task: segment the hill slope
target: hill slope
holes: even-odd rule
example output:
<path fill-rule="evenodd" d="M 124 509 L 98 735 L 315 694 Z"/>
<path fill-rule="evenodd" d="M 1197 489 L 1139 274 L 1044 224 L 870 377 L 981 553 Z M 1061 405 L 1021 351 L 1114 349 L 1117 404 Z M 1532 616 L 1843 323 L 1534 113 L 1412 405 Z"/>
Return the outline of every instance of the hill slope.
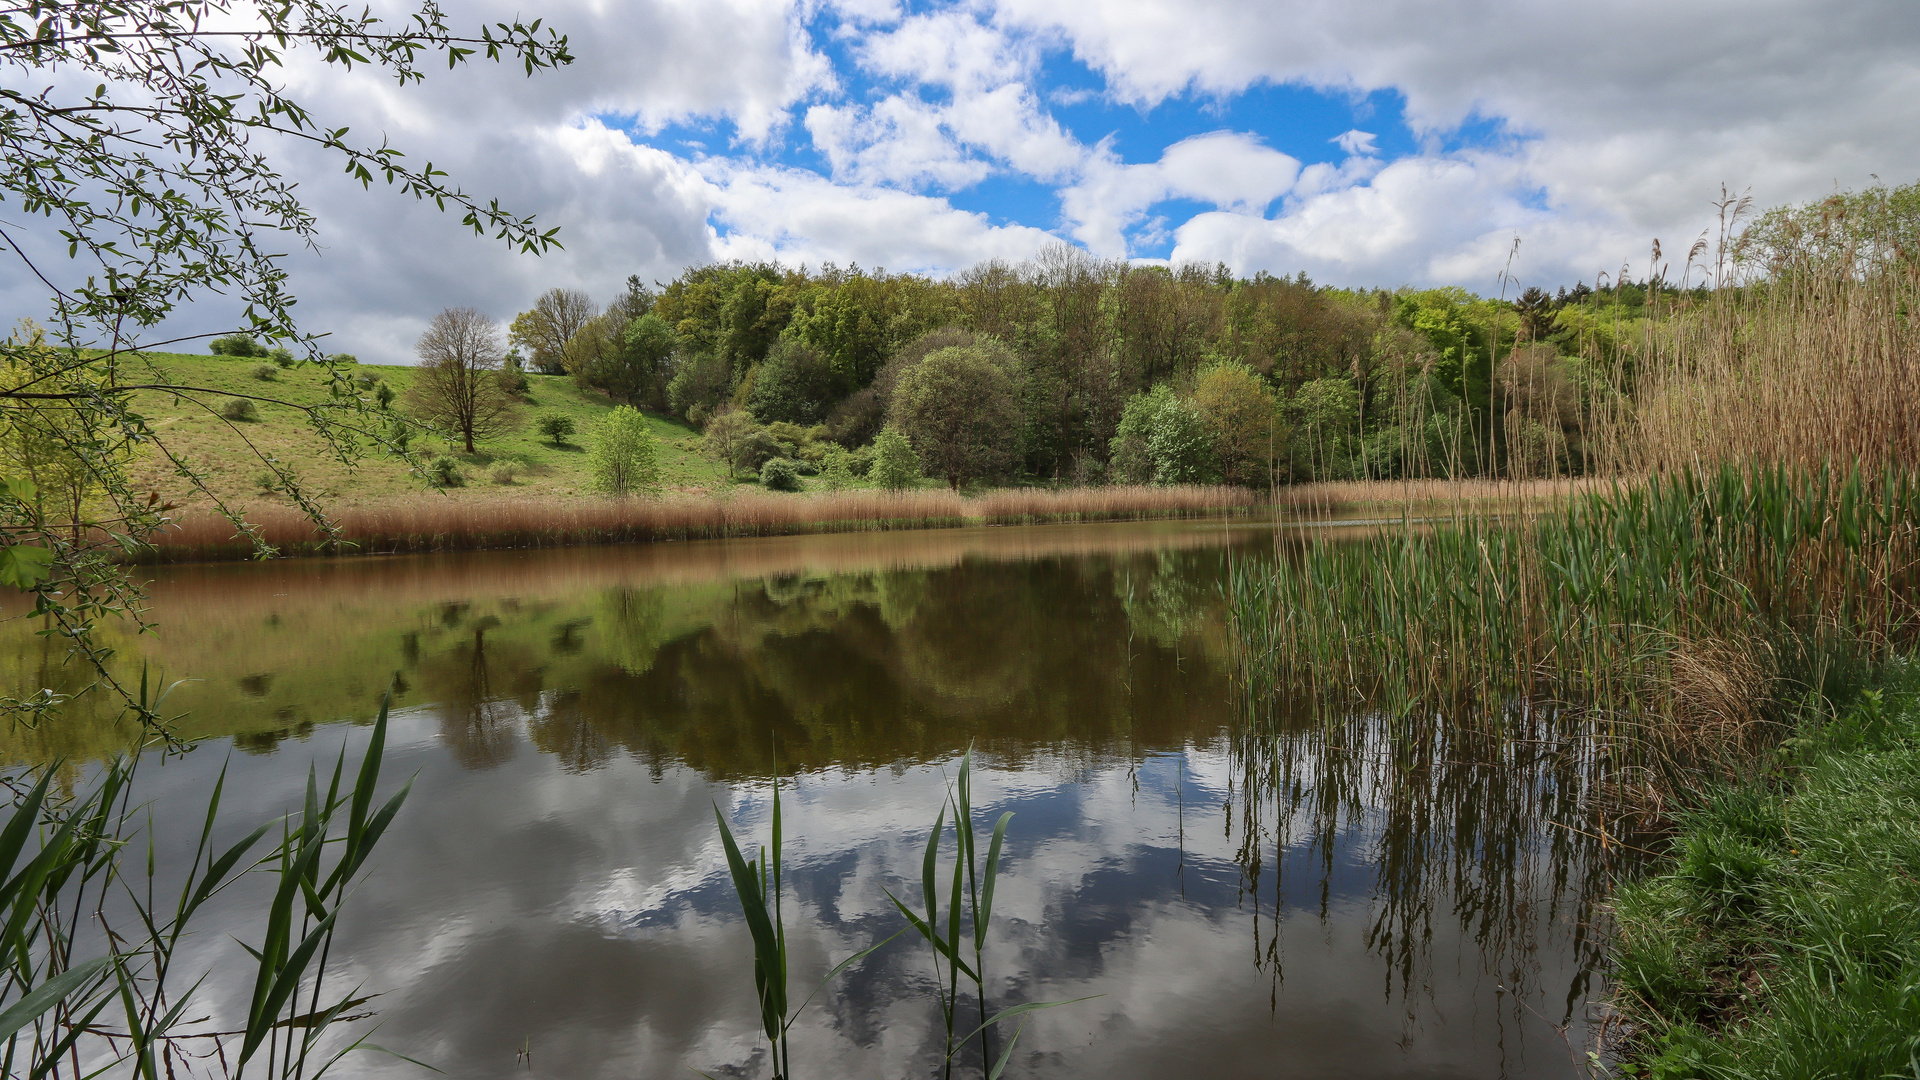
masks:
<path fill-rule="evenodd" d="M 519 430 L 481 444 L 477 454 L 466 455 L 436 439 L 416 441 L 413 447 L 431 458 L 445 452 L 460 462 L 468 484 L 452 489 L 431 489 L 400 460 L 372 451 L 350 467 L 331 457 L 297 408 L 258 402 L 256 421 L 228 421 L 218 414 L 224 399 L 207 395 L 202 403 L 157 393 L 141 394 L 138 406 L 172 449 L 205 474 L 215 492 L 241 506 L 286 504 L 286 497 L 266 489 L 262 453 L 290 466 L 305 485 L 332 509 L 426 493 L 462 500 L 591 494 L 586 448 L 596 423 L 616 406 L 605 394 L 579 387 L 568 377 L 532 375 Z M 270 397 L 297 404 L 319 404 L 327 399 L 323 372 L 301 364 L 284 371 L 263 360 L 177 354 L 148 354 L 151 362 L 177 384 Z M 659 444 L 663 475 L 669 488 L 704 489 L 723 483 L 721 468 L 680 444 L 699 433 L 672 418 L 648 414 Z M 152 454 L 135 464 L 135 475 L 145 485 L 189 506 L 202 501 L 159 454 Z M 418 368 L 360 365 L 356 372 L 392 387 L 399 410 Z M 532 421 L 548 412 L 572 417 L 577 432 L 566 446 L 543 442 Z M 270 380 L 255 376 L 271 370 Z"/>

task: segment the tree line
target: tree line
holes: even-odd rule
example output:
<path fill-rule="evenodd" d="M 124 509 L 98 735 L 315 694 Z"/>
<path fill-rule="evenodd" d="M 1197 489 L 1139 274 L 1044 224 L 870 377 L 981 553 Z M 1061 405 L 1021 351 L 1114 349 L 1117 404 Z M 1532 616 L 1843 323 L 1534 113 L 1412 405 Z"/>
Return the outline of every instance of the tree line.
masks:
<path fill-rule="evenodd" d="M 1098 259 L 1061 244 L 1024 263 L 986 262 L 944 280 L 831 265 L 815 270 L 737 261 L 690 268 L 670 282 L 647 284 L 636 276 L 604 308 L 581 290 L 552 288 L 512 320 L 505 365 L 570 376 L 627 404 L 680 417 L 709 433 L 709 449 L 730 468 L 758 469 L 777 457 L 819 466 L 840 452 L 868 455 L 885 429 L 902 433 L 927 474 L 954 485 L 1006 481 L 1267 484 L 1419 475 L 1557 475 L 1585 469 L 1584 418 L 1595 395 L 1606 392 L 1623 329 L 1643 317 L 1657 282 L 1619 282 L 1491 300 L 1460 289 L 1355 290 L 1320 286 L 1303 275 L 1235 277 L 1223 267 L 1142 265 Z"/>

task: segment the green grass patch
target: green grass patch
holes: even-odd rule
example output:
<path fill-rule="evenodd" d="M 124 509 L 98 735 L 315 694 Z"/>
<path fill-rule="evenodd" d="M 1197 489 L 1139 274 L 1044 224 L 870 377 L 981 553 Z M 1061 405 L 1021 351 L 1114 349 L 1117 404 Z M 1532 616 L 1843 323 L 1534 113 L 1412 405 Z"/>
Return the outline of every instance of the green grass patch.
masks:
<path fill-rule="evenodd" d="M 1824 721 L 1806 719 L 1800 736 L 1785 743 L 1778 773 L 1710 788 L 1680 820 L 1669 862 L 1658 876 L 1622 887 L 1616 897 L 1615 996 L 1634 1032 L 1620 1074 L 1672 1080 L 1734 1077 L 1778 1080 L 1920 1076 L 1920 661 L 1896 662 L 1840 716 Z"/>
<path fill-rule="evenodd" d="M 396 458 L 371 451 L 351 467 L 329 455 L 296 407 L 257 401 L 256 419 L 233 425 L 220 416 L 221 398 L 204 396 L 205 407 L 186 397 L 147 392 L 137 404 L 158 433 L 206 474 L 214 491 L 243 505 L 285 503 L 285 497 L 261 492 L 257 479 L 262 471 L 259 453 L 291 466 L 304 484 L 335 507 L 420 494 L 427 486 Z M 578 386 L 568 377 L 532 375 L 519 430 L 484 443 L 471 456 L 434 438 L 416 441 L 415 448 L 428 460 L 444 453 L 455 458 L 467 474 L 464 487 L 441 490 L 454 499 L 587 495 L 592 491 L 586 453 L 600 419 L 617 405 L 604 394 Z M 176 354 L 147 354 L 169 379 L 185 386 L 280 399 L 294 405 L 316 405 L 328 400 L 324 372 L 305 364 L 277 371 L 270 381 L 255 377 L 256 359 Z M 659 444 L 664 483 L 680 488 L 707 488 L 723 484 L 722 470 L 693 449 L 699 433 L 671 417 L 646 414 Z M 411 367 L 358 365 L 354 374 L 369 377 L 373 385 L 355 385 L 371 402 L 381 382 L 392 387 L 395 411 L 404 411 L 405 396 L 417 369 Z M 175 499 L 190 500 L 192 493 L 157 454 L 139 463 L 141 481 Z M 535 422 L 548 413 L 572 418 L 575 431 L 562 445 L 547 441 Z M 513 463 L 511 483 L 495 483 L 491 478 L 501 463 Z"/>

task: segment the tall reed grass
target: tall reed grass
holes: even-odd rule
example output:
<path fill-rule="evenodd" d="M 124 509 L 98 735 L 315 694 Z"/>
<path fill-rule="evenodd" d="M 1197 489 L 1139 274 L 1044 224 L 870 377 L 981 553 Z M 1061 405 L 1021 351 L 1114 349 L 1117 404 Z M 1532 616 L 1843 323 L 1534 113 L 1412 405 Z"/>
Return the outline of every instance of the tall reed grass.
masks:
<path fill-rule="evenodd" d="M 1888 466 L 1920 467 L 1920 330 L 1910 315 L 1920 308 L 1920 263 L 1872 199 L 1840 197 L 1770 215 L 1738 240 L 1725 240 L 1718 284 L 1704 296 L 1673 292 L 1626 350 L 1615 393 L 1594 417 L 1600 459 L 1611 473 L 1631 475 L 1708 469 L 1727 461 L 1759 461 L 1811 468 L 1825 464 L 1874 472 Z M 1723 219 L 1723 237 L 1738 224 Z"/>
<path fill-rule="evenodd" d="M 863 491 L 795 496 L 754 493 L 725 498 L 566 500 L 522 499 L 469 502 L 430 496 L 345 511 L 338 517 L 338 549 L 308 518 L 289 508 L 275 508 L 253 515 L 265 541 L 285 553 L 300 554 L 341 550 L 370 553 L 494 549 L 786 535 L 806 533 L 938 528 L 998 524 L 1165 519 L 1248 512 L 1262 501 L 1249 489 L 1221 486 L 1141 486 L 1067 489 L 1003 489 L 969 497 L 945 489 L 904 492 Z M 191 514 L 157 536 L 142 558 L 163 561 L 251 558 L 254 550 L 223 517 Z"/>
<path fill-rule="evenodd" d="M 1749 751 L 1786 690 L 1818 689 L 1833 667 L 1913 644 L 1920 609 L 1920 478 L 1905 468 L 1841 476 L 1823 468 L 1726 466 L 1703 476 L 1687 470 L 1576 497 L 1559 510 L 1508 523 L 1468 517 L 1434 528 L 1392 528 L 1355 543 L 1308 543 L 1266 567 L 1236 567 L 1228 586 L 1242 669 L 1258 697 L 1293 689 L 1340 708 L 1364 701 L 1401 715 L 1427 710 L 1494 718 L 1516 698 L 1604 715 L 1638 750 L 1669 762 L 1697 765 Z"/>

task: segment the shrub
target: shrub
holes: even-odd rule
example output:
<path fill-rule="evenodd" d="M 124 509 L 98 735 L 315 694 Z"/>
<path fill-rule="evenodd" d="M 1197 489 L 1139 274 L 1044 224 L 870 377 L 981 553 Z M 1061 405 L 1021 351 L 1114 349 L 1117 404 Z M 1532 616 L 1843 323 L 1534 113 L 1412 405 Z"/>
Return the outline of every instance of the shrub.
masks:
<path fill-rule="evenodd" d="M 849 466 L 850 454 L 843 448 L 836 445 L 829 447 L 825 454 L 820 474 L 824 486 L 831 491 L 841 491 L 851 486 L 853 479 Z"/>
<path fill-rule="evenodd" d="M 255 474 L 254 483 L 259 491 L 268 493 L 277 492 L 281 486 L 281 481 L 277 474 L 270 470 L 263 470 Z"/>
<path fill-rule="evenodd" d="M 905 435 L 895 428 L 886 428 L 875 438 L 870 477 L 879 486 L 892 492 L 916 487 L 921 477 L 920 459 Z"/>
<path fill-rule="evenodd" d="M 295 361 L 294 354 L 284 346 L 275 346 L 268 355 L 271 360 L 282 369 L 291 368 Z"/>
<path fill-rule="evenodd" d="M 250 335 L 237 333 L 214 339 L 208 347 L 213 355 L 240 358 L 266 357 L 268 353 L 266 348 L 260 344 Z"/>
<path fill-rule="evenodd" d="M 547 441 L 556 446 L 565 445 L 576 429 L 576 422 L 572 417 L 556 413 L 542 414 L 536 422 L 536 427 L 545 437 Z"/>
<path fill-rule="evenodd" d="M 251 373 L 254 378 L 261 381 L 271 381 L 276 380 L 279 369 L 270 364 L 262 364 L 254 367 Z"/>
<path fill-rule="evenodd" d="M 456 487 L 465 485 L 465 477 L 457 460 L 450 456 L 443 455 L 434 459 L 428 466 L 429 479 L 434 485 L 442 487 Z"/>
<path fill-rule="evenodd" d="M 634 408 L 623 406 L 612 411 L 598 425 L 590 462 L 596 485 L 601 491 L 620 496 L 659 489 L 661 477 L 655 440 L 644 416 Z"/>
<path fill-rule="evenodd" d="M 490 475 L 492 482 L 498 485 L 512 485 L 516 483 L 520 475 L 520 467 L 517 463 L 505 462 L 494 467 Z"/>
<path fill-rule="evenodd" d="M 357 377 L 356 381 L 363 389 L 372 390 L 379 381 L 377 377 L 371 373 L 363 373 Z"/>
<path fill-rule="evenodd" d="M 798 471 L 793 461 L 785 458 L 772 458 L 763 465 L 760 472 L 761 485 L 768 490 L 791 492 L 800 490 L 801 486 Z"/>
<path fill-rule="evenodd" d="M 328 359 L 334 363 L 345 365 L 358 365 L 357 357 L 352 354 L 343 353 L 332 354 Z"/>
<path fill-rule="evenodd" d="M 382 381 L 375 387 L 375 399 L 381 409 L 389 408 L 395 397 L 395 393 L 390 385 Z"/>
<path fill-rule="evenodd" d="M 242 422 L 255 422 L 259 420 L 258 410 L 254 402 L 246 399 L 231 399 L 225 403 L 221 410 L 221 415 L 229 421 Z"/>
<path fill-rule="evenodd" d="M 863 446 L 848 452 L 847 462 L 849 471 L 855 478 L 865 478 L 869 477 L 874 458 L 874 452 L 872 446 Z"/>

